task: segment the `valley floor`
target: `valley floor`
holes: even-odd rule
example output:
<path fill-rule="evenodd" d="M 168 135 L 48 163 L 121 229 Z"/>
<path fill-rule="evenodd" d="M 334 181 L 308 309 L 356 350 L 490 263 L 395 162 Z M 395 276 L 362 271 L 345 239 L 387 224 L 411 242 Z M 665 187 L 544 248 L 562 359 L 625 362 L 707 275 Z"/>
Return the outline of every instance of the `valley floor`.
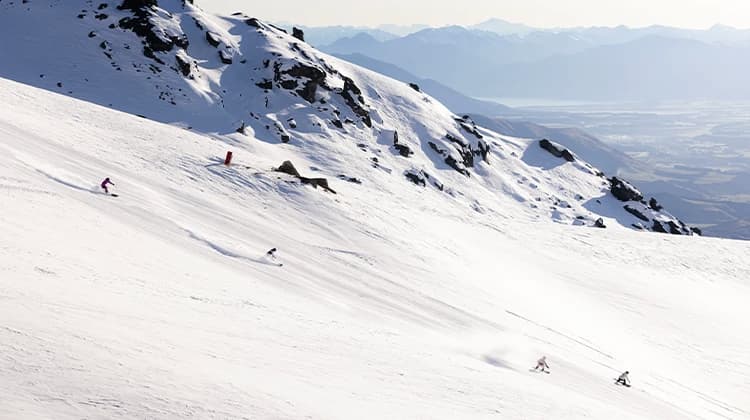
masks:
<path fill-rule="evenodd" d="M 221 419 L 432 419 L 485 418 L 742 419 L 750 417 L 750 327 L 748 242 L 642 233 L 624 229 L 595 229 L 540 222 L 501 208 L 499 216 L 481 215 L 451 203 L 429 189 L 417 191 L 406 182 L 399 196 L 342 182 L 334 195 L 297 184 L 267 170 L 285 159 L 302 160 L 293 147 L 204 135 L 127 115 L 0 79 L 0 246 L 0 419 L 216 418 Z M 96 186 L 106 176 L 113 178 L 118 198 L 102 195 Z M 530 372 L 540 355 L 547 355 L 552 374 Z M 625 370 L 630 370 L 633 388 L 617 387 L 612 379 Z M 283 268 L 268 263 L 263 254 L 277 246 Z M 235 151 L 235 166 L 225 168 L 219 161 L 229 147 Z"/>

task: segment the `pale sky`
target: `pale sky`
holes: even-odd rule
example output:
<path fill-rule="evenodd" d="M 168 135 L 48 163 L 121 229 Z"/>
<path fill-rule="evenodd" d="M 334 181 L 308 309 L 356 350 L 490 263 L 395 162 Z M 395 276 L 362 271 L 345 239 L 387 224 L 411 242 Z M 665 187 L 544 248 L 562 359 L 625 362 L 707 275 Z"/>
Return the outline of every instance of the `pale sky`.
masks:
<path fill-rule="evenodd" d="M 311 26 L 336 25 L 374 26 L 385 23 L 402 24 L 414 24 L 421 23 L 437 26 L 449 24 L 470 25 L 494 17 L 538 27 L 601 26 L 615 26 L 621 24 L 638 27 L 658 24 L 688 28 L 706 28 L 718 23 L 743 28 L 750 28 L 750 0 L 366 0 L 195 0 L 196 4 L 205 10 L 227 14 L 236 11 L 241 11 L 263 20 L 288 22 Z"/>

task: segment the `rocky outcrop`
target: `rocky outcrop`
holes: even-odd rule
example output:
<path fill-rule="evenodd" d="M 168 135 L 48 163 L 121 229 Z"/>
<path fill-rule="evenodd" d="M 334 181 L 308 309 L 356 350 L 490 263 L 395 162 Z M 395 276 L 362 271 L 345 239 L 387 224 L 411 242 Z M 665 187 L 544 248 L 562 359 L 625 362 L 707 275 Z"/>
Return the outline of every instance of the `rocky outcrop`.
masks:
<path fill-rule="evenodd" d="M 191 76 L 192 69 L 192 65 L 189 57 L 185 54 L 176 54 L 175 58 L 177 66 L 183 76 L 187 77 Z"/>
<path fill-rule="evenodd" d="M 540 147 L 556 157 L 564 159 L 569 162 L 575 162 L 575 157 L 569 150 L 558 144 L 554 143 L 547 139 L 543 139 L 539 141 Z"/>
<path fill-rule="evenodd" d="M 141 38 L 144 38 L 144 55 L 150 58 L 155 59 L 154 52 L 167 52 L 172 50 L 176 46 L 184 49 L 188 48 L 189 43 L 187 35 L 180 32 L 168 33 L 161 27 L 151 20 L 159 17 L 153 9 L 157 4 L 156 0 L 124 0 L 121 5 L 117 7 L 120 10 L 127 10 L 132 11 L 133 15 L 119 20 L 118 24 L 120 28 L 132 31 Z"/>
<path fill-rule="evenodd" d="M 624 208 L 627 212 L 633 215 L 639 219 L 646 222 L 649 222 L 650 220 L 647 216 L 635 208 L 629 205 L 625 205 Z"/>
<path fill-rule="evenodd" d="M 282 69 L 281 63 L 276 63 L 274 67 L 274 81 L 280 84 L 284 81 L 294 80 L 295 84 L 287 84 L 287 86 L 293 86 L 290 90 L 294 89 L 297 94 L 308 102 L 313 104 L 316 100 L 316 94 L 318 87 L 325 83 L 326 73 L 320 68 L 300 63 L 299 62 L 287 69 Z"/>
<path fill-rule="evenodd" d="M 347 77 L 343 76 L 344 82 L 344 86 L 341 92 L 341 95 L 347 104 L 355 114 L 359 116 L 363 122 L 368 127 L 372 127 L 371 117 L 369 111 L 365 108 L 366 104 L 359 87 L 355 84 L 353 80 Z"/>
<path fill-rule="evenodd" d="M 625 202 L 632 201 L 636 201 L 640 202 L 643 198 L 643 194 L 631 184 L 623 180 L 614 177 L 609 180 L 610 182 L 610 190 L 613 195 L 619 200 Z"/>
<path fill-rule="evenodd" d="M 653 221 L 652 229 L 654 232 L 661 233 L 668 233 L 667 231 L 662 224 L 662 223 L 656 220 Z"/>
<path fill-rule="evenodd" d="M 458 161 L 448 150 L 440 148 L 436 143 L 432 142 L 428 142 L 429 147 L 434 151 L 443 157 L 445 163 L 456 171 L 470 178 L 470 173 L 466 167 L 463 163 Z"/>
<path fill-rule="evenodd" d="M 407 158 L 413 155 L 414 153 L 409 146 L 399 143 L 399 139 L 398 132 L 394 130 L 393 141 L 393 146 L 401 156 Z"/>
<path fill-rule="evenodd" d="M 291 161 L 284 161 L 281 166 L 276 169 L 277 172 L 284 173 L 292 176 L 298 178 L 303 185 L 310 185 L 317 189 L 319 187 L 326 191 L 335 194 L 337 193 L 334 190 L 330 188 L 328 181 L 324 178 L 310 178 L 301 176 L 296 168 Z"/>
<path fill-rule="evenodd" d="M 440 191 L 444 191 L 445 189 L 444 184 L 430 174 L 423 170 L 410 169 L 404 172 L 405 177 L 416 185 L 423 187 L 427 187 L 428 183 Z"/>
<path fill-rule="evenodd" d="M 304 32 L 303 30 L 296 27 L 293 27 L 292 36 L 299 40 L 303 42 L 305 42 L 305 37 Z"/>

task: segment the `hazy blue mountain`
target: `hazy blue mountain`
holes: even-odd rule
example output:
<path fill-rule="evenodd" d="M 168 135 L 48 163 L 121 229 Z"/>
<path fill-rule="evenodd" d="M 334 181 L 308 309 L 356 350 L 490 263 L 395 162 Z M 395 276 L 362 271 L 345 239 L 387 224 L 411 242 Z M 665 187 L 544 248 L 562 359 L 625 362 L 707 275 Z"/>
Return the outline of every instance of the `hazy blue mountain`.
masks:
<path fill-rule="evenodd" d="M 745 99 L 750 97 L 750 86 L 747 82 L 747 76 L 750 72 L 750 48 L 709 44 L 698 41 L 649 36 L 625 44 L 597 47 L 576 54 L 552 56 L 532 63 L 517 63 L 496 68 L 493 74 L 478 75 L 468 79 L 459 87 L 472 94 L 526 97 L 601 100 L 613 101 L 628 100 L 733 99 Z"/>
<path fill-rule="evenodd" d="M 361 54 L 396 65 L 422 77 L 436 80 L 455 89 L 473 92 L 481 90 L 478 86 L 492 81 L 496 76 L 497 71 L 504 66 L 512 63 L 538 60 L 554 54 L 580 52 L 592 46 L 588 41 L 578 39 L 568 34 L 557 34 L 537 33 L 522 37 L 516 35 L 510 36 L 503 36 L 487 31 L 471 30 L 457 26 L 426 29 L 400 38 L 384 41 L 379 41 L 373 37 L 360 35 L 338 40 L 330 45 L 321 47 L 324 51 L 334 54 Z"/>

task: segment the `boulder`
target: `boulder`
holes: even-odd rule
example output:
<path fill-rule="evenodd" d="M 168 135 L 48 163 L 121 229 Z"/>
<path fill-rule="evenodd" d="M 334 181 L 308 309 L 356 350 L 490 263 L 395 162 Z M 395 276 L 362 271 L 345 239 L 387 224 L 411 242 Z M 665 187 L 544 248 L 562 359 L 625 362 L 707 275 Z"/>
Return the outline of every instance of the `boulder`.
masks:
<path fill-rule="evenodd" d="M 291 161 L 284 161 L 281 166 L 280 166 L 275 170 L 278 172 L 285 173 L 292 176 L 299 177 L 301 176 Z"/>
<path fill-rule="evenodd" d="M 610 181 L 610 189 L 612 194 L 619 200 L 624 202 L 633 201 L 640 201 L 644 198 L 641 192 L 629 183 L 614 176 Z"/>
<path fill-rule="evenodd" d="M 546 139 L 543 139 L 538 142 L 541 148 L 547 151 L 555 157 L 562 158 L 569 162 L 574 162 L 575 158 L 573 154 L 567 149 L 558 144 L 552 142 Z"/>
<path fill-rule="evenodd" d="M 301 176 L 291 161 L 284 161 L 281 166 L 276 169 L 276 172 L 284 173 L 295 177 L 299 179 L 303 185 L 311 185 L 315 188 L 321 187 L 326 191 L 336 194 L 336 192 L 330 188 L 327 179 L 323 178 L 310 178 Z"/>
<path fill-rule="evenodd" d="M 224 64 L 225 64 L 229 65 L 233 63 L 233 59 L 232 54 L 227 52 L 228 51 L 219 51 L 219 53 L 220 61 Z"/>
<path fill-rule="evenodd" d="M 221 40 L 219 36 L 209 31 L 207 31 L 205 36 L 207 41 L 210 45 L 214 47 L 218 47 L 221 43 Z"/>
<path fill-rule="evenodd" d="M 305 42 L 304 30 L 303 32 L 303 30 L 296 27 L 293 27 L 292 36 L 297 39 L 303 42 Z"/>

